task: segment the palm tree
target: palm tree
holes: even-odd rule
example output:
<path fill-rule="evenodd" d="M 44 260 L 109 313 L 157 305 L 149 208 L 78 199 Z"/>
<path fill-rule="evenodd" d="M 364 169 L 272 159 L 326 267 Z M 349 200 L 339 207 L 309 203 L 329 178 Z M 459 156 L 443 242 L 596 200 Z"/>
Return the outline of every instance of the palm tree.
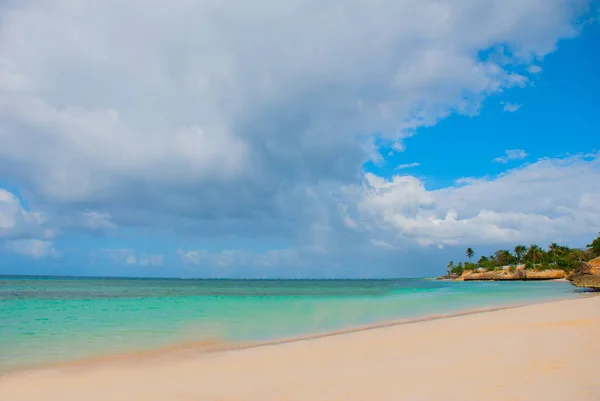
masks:
<path fill-rule="evenodd" d="M 554 260 L 555 262 L 557 252 L 560 248 L 558 244 L 554 242 L 550 244 L 548 248 L 548 251 L 552 253 L 553 262 Z"/>
<path fill-rule="evenodd" d="M 469 262 L 471 259 L 475 254 L 475 253 L 472 248 L 468 247 L 470 248 L 467 248 L 466 253 L 467 258 L 468 256 Z"/>
<path fill-rule="evenodd" d="M 536 263 L 536 257 L 540 260 L 543 256 L 543 250 L 537 245 L 534 244 L 529 247 L 528 254 L 530 254 L 532 258 L 533 263 L 534 267 Z"/>
<path fill-rule="evenodd" d="M 447 267 L 447 271 L 449 275 L 450 274 L 454 268 L 454 264 L 453 261 L 450 261 Z"/>
<path fill-rule="evenodd" d="M 514 252 L 517 257 L 517 259 L 519 263 L 522 261 L 524 253 L 525 254 L 527 250 L 527 248 L 523 245 L 518 245 L 514 247 Z"/>

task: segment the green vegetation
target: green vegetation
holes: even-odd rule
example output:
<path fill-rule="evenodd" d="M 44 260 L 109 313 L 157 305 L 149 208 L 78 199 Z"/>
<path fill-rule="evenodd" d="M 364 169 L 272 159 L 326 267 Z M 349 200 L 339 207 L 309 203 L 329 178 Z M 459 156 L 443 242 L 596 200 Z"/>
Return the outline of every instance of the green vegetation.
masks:
<path fill-rule="evenodd" d="M 472 248 L 468 247 L 466 251 L 466 255 L 470 262 L 471 259 L 474 255 L 475 254 Z"/>
<path fill-rule="evenodd" d="M 523 257 L 527 251 L 527 247 L 523 245 L 516 245 L 514 249 L 514 255 L 516 256 L 518 264 L 519 263 L 521 263 L 523 259 Z"/>
<path fill-rule="evenodd" d="M 447 267 L 448 276 L 454 277 L 459 276 L 466 270 L 471 270 L 490 271 L 504 269 L 510 269 L 514 271 L 518 265 L 524 265 L 525 269 L 543 270 L 552 269 L 559 269 L 569 273 L 581 267 L 583 263 L 593 258 L 600 256 L 600 235 L 590 243 L 586 249 L 571 248 L 552 242 L 546 250 L 535 244 L 529 246 L 517 245 L 513 248 L 513 252 L 503 249 L 498 250 L 489 256 L 481 256 L 476 264 L 470 262 L 475 253 L 473 249 L 468 247 L 465 253 L 469 261 L 455 263 L 451 260 Z"/>
<path fill-rule="evenodd" d="M 594 239 L 592 243 L 587 245 L 588 249 L 592 254 L 593 257 L 600 257 L 600 236 L 595 239 Z"/>

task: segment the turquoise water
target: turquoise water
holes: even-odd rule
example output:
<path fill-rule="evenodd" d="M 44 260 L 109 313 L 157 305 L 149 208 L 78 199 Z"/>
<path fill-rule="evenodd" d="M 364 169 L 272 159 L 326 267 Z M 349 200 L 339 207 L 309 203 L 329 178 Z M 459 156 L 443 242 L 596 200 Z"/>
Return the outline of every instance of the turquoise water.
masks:
<path fill-rule="evenodd" d="M 578 292 L 567 282 L 449 282 L 424 279 L 367 280 L 210 280 L 13 277 L 0 277 L 0 371 L 137 350 L 155 349 L 190 341 L 217 340 L 233 342 L 240 341 L 262 341 L 324 332 L 390 320 L 410 318 L 470 309 L 577 296 Z"/>

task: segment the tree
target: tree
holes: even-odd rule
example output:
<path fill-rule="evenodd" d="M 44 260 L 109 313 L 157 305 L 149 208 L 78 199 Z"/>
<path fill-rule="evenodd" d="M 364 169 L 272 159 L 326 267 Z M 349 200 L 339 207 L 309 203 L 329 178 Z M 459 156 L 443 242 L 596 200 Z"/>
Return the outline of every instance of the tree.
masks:
<path fill-rule="evenodd" d="M 535 267 L 536 261 L 541 263 L 543 256 L 544 252 L 543 252 L 542 248 L 537 245 L 533 244 L 529 247 L 529 248 L 525 256 L 526 256 L 527 259 L 532 261 L 532 262 Z"/>
<path fill-rule="evenodd" d="M 461 262 L 456 265 L 454 265 L 453 262 L 451 262 L 452 266 L 451 270 L 449 272 L 450 274 L 459 276 L 463 273 L 464 269 Z"/>
<path fill-rule="evenodd" d="M 570 250 L 567 256 L 568 260 L 573 261 L 580 262 L 584 262 L 590 259 L 592 253 L 588 250 L 577 249 L 573 249 L 571 250 Z"/>
<path fill-rule="evenodd" d="M 496 258 L 495 254 L 493 254 L 488 257 L 489 264 L 492 270 L 500 266 Z"/>
<path fill-rule="evenodd" d="M 475 255 L 475 253 L 472 248 L 468 247 L 470 248 L 467 248 L 466 253 L 465 253 L 467 257 L 469 260 L 470 262 L 471 258 Z"/>
<path fill-rule="evenodd" d="M 477 263 L 480 267 L 487 267 L 485 266 L 489 265 L 489 261 L 488 257 L 484 256 L 481 256 Z"/>
<path fill-rule="evenodd" d="M 587 245 L 588 250 L 592 253 L 592 257 L 599 257 L 600 255 L 600 236 L 597 237 L 597 238 L 592 241 L 592 243 Z"/>
<path fill-rule="evenodd" d="M 513 257 L 508 250 L 497 250 L 494 255 L 497 262 L 499 266 L 506 266 L 512 264 L 514 258 Z"/>
<path fill-rule="evenodd" d="M 557 243 L 553 242 L 548 246 L 548 250 L 550 254 L 551 253 L 553 262 L 554 261 L 556 261 L 557 253 L 560 249 L 560 247 Z"/>
<path fill-rule="evenodd" d="M 463 269 L 466 270 L 476 270 L 478 267 L 478 265 L 474 263 L 468 262 L 464 262 L 464 264 L 461 263 Z"/>
<path fill-rule="evenodd" d="M 467 248 L 465 253 L 469 260 L 468 262 L 460 262 L 457 264 L 451 261 L 447 267 L 448 272 L 453 276 L 457 274 L 460 275 L 465 271 L 469 271 L 482 268 L 488 271 L 496 270 L 501 266 L 511 266 L 517 263 L 524 264 L 527 269 L 534 268 L 537 270 L 549 269 L 549 268 L 562 270 L 566 272 L 580 271 L 587 261 L 596 257 L 600 257 L 600 235 L 584 248 L 586 249 L 569 248 L 568 246 L 560 245 L 554 242 L 548 245 L 548 252 L 537 245 L 533 244 L 528 247 L 521 245 L 514 246 L 514 254 L 507 250 L 502 249 L 498 250 L 489 256 L 481 256 L 477 263 L 470 263 L 475 253 L 471 247 Z M 510 271 L 514 271 L 513 266 Z"/>
<path fill-rule="evenodd" d="M 514 254 L 516 255 L 518 263 L 522 262 L 524 256 L 527 250 L 527 248 L 523 245 L 516 245 L 514 249 Z"/>

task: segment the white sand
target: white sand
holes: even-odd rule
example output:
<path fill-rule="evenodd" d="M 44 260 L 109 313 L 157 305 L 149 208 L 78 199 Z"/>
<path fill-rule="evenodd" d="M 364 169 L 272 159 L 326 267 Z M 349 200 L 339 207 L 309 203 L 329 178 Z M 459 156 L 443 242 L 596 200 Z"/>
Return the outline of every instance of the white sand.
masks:
<path fill-rule="evenodd" d="M 198 401 L 221 400 L 277 401 L 298 400 L 411 400 L 478 400 L 514 400 L 551 401 L 600 400 L 600 296 L 589 297 L 383 328 L 283 344 L 209 354 L 171 352 L 158 358 L 85 364 L 40 371 L 16 373 L 0 378 L 0 401 L 39 400 L 91 401 L 96 400 L 194 400 Z"/>

